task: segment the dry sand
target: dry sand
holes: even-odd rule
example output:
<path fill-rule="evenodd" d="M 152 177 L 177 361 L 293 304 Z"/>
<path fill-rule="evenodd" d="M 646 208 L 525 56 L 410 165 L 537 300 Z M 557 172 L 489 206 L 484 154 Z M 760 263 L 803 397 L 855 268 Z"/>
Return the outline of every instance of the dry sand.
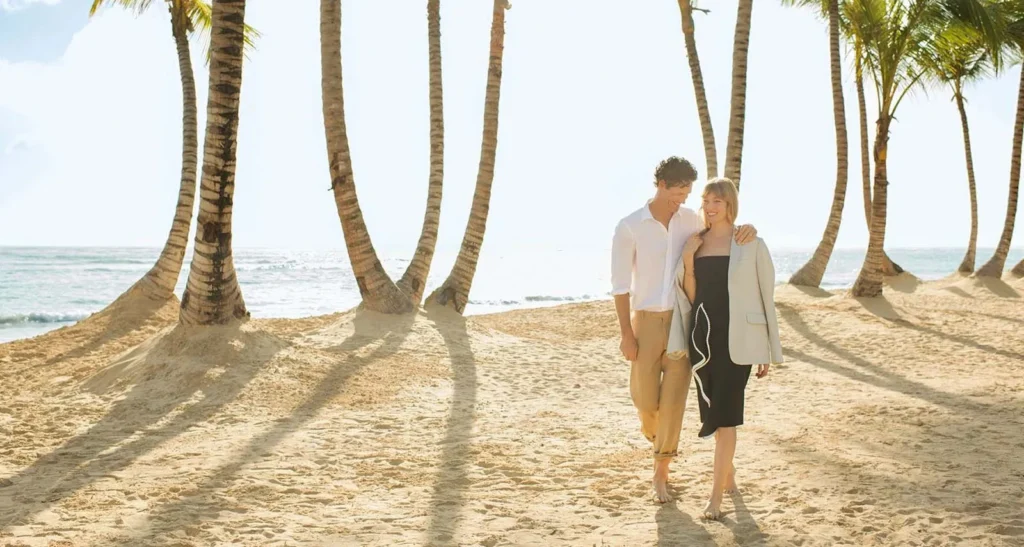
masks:
<path fill-rule="evenodd" d="M 301 320 L 252 320 L 243 326 L 189 332 L 175 326 L 177 302 L 158 307 L 126 299 L 78 324 L 34 339 L 0 345 L 0 545 L 641 545 L 1023 545 L 1024 532 L 1024 282 L 953 279 L 921 284 L 906 276 L 892 284 L 885 299 L 863 300 L 782 285 L 777 296 L 786 362 L 747 388 L 747 424 L 741 428 L 737 462 L 741 494 L 726 499 L 724 521 L 705 523 L 697 518 L 710 486 L 712 442 L 699 441 L 694 392 L 689 398 L 680 457 L 672 468 L 674 503 L 660 506 L 648 495 L 649 455 L 627 393 L 627 366 L 618 355 L 613 306 L 607 301 L 462 319 L 439 310 L 401 319 L 354 311 Z"/>

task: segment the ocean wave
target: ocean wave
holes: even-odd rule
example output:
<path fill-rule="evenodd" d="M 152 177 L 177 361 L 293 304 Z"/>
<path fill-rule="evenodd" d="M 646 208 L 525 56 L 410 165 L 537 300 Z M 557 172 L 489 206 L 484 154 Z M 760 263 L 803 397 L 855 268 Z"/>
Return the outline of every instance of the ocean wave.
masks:
<path fill-rule="evenodd" d="M 467 303 L 475 305 L 498 306 L 520 306 L 532 304 L 562 302 L 568 303 L 595 300 L 602 298 L 601 296 L 586 294 L 585 295 L 567 296 L 543 295 L 534 295 L 522 297 L 521 299 L 506 299 L 478 300 L 470 299 Z"/>
<path fill-rule="evenodd" d="M 0 326 L 10 326 L 31 323 L 57 323 L 74 322 L 86 318 L 90 314 L 84 313 L 31 313 L 27 314 L 0 315 Z"/>
<path fill-rule="evenodd" d="M 581 296 L 550 296 L 546 295 L 532 296 L 527 296 L 523 299 L 527 302 L 573 302 L 596 299 L 601 297 L 593 295 L 586 294 Z"/>

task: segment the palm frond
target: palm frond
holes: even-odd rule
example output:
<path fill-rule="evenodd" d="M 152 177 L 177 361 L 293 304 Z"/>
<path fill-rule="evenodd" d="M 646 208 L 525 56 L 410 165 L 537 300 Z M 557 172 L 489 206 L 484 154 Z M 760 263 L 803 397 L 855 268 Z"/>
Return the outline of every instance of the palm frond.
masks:
<path fill-rule="evenodd" d="M 104 5 L 119 6 L 127 10 L 132 12 L 137 16 L 145 12 L 150 6 L 153 0 L 93 0 L 89 13 L 89 17 L 94 16 L 99 9 Z"/>
<path fill-rule="evenodd" d="M 1004 4 L 1021 4 L 1020 0 L 1014 0 L 1010 2 L 995 0 L 938 0 L 935 5 L 943 14 L 944 18 L 968 25 L 977 31 L 992 60 L 993 65 L 998 68 L 1001 62 L 1001 53 L 1005 45 L 1007 37 L 1007 21 L 1006 14 L 1008 7 Z"/>
<path fill-rule="evenodd" d="M 918 63 L 926 70 L 925 79 L 933 84 L 947 85 L 953 89 L 954 97 L 960 95 L 964 84 L 980 79 L 991 74 L 994 68 L 984 40 L 977 30 L 959 21 L 949 21 L 942 28 L 937 28 L 931 40 L 927 42 L 918 55 Z"/>
<path fill-rule="evenodd" d="M 192 35 L 202 41 L 205 60 L 208 64 L 211 58 L 210 43 L 210 31 L 212 27 L 212 5 L 204 0 L 188 0 L 187 16 L 192 26 Z M 249 52 L 256 50 L 255 41 L 261 37 L 261 33 L 252 26 L 245 24 L 243 30 L 243 37 L 246 59 Z"/>

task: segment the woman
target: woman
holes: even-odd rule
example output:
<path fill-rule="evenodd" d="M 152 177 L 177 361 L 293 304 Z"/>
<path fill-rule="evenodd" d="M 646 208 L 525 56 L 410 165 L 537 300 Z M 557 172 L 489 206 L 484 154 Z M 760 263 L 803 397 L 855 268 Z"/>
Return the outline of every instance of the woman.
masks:
<path fill-rule="evenodd" d="M 757 378 L 767 377 L 770 363 L 781 363 L 783 359 L 774 304 L 774 268 L 768 249 L 760 237 L 751 245 L 741 246 L 734 242 L 734 224 L 738 211 L 738 192 L 732 181 L 722 178 L 711 179 L 704 189 L 702 211 L 705 229 L 688 240 L 683 251 L 684 273 L 683 288 L 691 304 L 689 351 L 693 374 L 699 393 L 698 403 L 702 427 L 699 434 L 701 438 L 716 437 L 712 493 L 704 512 L 704 518 L 719 519 L 723 494 L 735 490 L 735 469 L 733 464 L 736 442 L 736 427 L 743 424 L 744 391 L 753 365 L 758 364 Z"/>

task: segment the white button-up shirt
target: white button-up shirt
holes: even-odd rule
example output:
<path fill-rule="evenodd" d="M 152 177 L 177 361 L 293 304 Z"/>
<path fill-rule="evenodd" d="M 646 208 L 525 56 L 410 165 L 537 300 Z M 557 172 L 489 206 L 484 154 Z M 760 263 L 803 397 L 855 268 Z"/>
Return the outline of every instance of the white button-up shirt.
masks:
<path fill-rule="evenodd" d="M 672 311 L 674 294 L 673 277 L 686 241 L 693 235 L 704 228 L 702 220 L 693 209 L 682 207 L 671 217 L 667 228 L 650 214 L 649 201 L 644 206 L 621 220 L 616 227 L 613 239 L 611 278 L 613 295 L 631 294 L 631 309 L 647 311 Z"/>

